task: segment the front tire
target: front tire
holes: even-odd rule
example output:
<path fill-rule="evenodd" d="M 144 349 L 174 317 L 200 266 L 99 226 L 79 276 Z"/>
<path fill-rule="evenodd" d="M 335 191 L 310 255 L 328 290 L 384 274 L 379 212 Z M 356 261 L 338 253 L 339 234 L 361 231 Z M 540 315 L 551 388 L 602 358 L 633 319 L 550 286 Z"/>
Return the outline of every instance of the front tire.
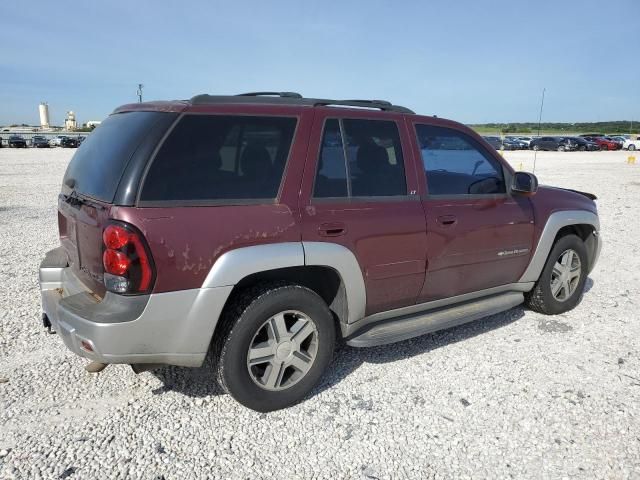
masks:
<path fill-rule="evenodd" d="M 556 315 L 573 309 L 579 303 L 584 287 L 589 268 L 586 248 L 583 241 L 578 236 L 571 234 L 560 238 L 552 248 L 544 268 L 532 291 L 525 295 L 525 303 L 531 310 L 548 315 Z"/>
<path fill-rule="evenodd" d="M 273 284 L 249 289 L 239 295 L 225 311 L 222 320 L 225 328 L 216 333 L 218 339 L 214 341 L 214 350 L 217 360 L 217 378 L 222 388 L 241 404 L 256 411 L 265 412 L 281 409 L 298 403 L 313 389 L 332 360 L 335 341 L 335 331 L 333 317 L 327 305 L 319 295 L 304 286 L 288 284 Z"/>
<path fill-rule="evenodd" d="M 634 144 L 630 144 L 632 145 L 629 145 L 628 150 L 631 151 L 635 151 L 636 149 L 635 145 Z"/>
<path fill-rule="evenodd" d="M 565 151 L 565 147 L 563 145 L 559 145 L 557 148 L 558 153 L 559 152 L 563 152 Z"/>

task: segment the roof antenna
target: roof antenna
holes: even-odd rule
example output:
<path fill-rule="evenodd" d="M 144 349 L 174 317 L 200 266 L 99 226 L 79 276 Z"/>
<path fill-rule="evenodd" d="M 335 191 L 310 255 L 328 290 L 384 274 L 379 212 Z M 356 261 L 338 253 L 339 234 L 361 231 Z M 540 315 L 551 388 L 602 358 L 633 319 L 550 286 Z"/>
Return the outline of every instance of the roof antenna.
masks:
<path fill-rule="evenodd" d="M 538 130 L 538 139 L 540 136 L 541 124 L 541 120 L 544 102 L 544 100 L 546 88 L 543 88 L 541 102 L 539 115 Z M 534 150 L 534 160 L 533 169 L 532 173 L 535 173 L 536 162 L 537 158 L 537 150 Z"/>

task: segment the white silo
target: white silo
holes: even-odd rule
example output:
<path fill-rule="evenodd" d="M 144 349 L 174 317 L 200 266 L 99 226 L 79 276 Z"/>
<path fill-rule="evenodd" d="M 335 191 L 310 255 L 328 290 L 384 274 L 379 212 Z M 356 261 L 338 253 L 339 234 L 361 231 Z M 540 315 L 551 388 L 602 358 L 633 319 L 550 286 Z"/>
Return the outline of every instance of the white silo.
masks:
<path fill-rule="evenodd" d="M 41 128 L 46 129 L 50 127 L 49 113 L 48 104 L 44 102 L 41 102 L 39 106 L 39 110 L 40 122 Z"/>

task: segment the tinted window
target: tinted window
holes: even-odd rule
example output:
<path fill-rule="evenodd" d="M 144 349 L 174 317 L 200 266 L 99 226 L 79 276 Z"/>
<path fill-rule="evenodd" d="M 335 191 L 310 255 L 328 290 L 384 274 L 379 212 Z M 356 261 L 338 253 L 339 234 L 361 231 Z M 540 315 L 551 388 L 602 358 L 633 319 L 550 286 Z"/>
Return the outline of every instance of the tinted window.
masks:
<path fill-rule="evenodd" d="M 332 197 L 344 197 L 348 196 L 348 190 L 344 152 L 339 123 L 337 119 L 331 119 L 326 121 L 325 126 L 317 169 L 314 192 L 314 196 L 319 198 Z"/>
<path fill-rule="evenodd" d="M 147 175 L 141 196 L 142 201 L 169 201 L 182 200 L 189 201 L 273 199 L 277 196 L 291 144 L 297 119 L 280 117 L 229 116 L 213 115 L 186 115 L 179 122 L 164 143 L 153 162 Z"/>
<path fill-rule="evenodd" d="M 406 180 L 400 138 L 395 122 L 371 120 L 349 119 L 337 120 L 333 119 L 326 122 L 318 166 L 314 197 L 344 197 L 349 195 L 357 197 L 396 196 L 406 195 Z M 349 160 L 345 163 L 345 149 Z M 342 133 L 339 127 L 342 123 Z"/>
<path fill-rule="evenodd" d="M 171 114 L 156 112 L 130 112 L 111 115 L 98 126 L 75 153 L 67 169 L 63 182 L 66 186 L 72 186 L 78 192 L 106 202 L 112 202 L 122 175 L 130 159 L 138 146 L 161 116 Z"/>
<path fill-rule="evenodd" d="M 505 193 L 505 183 L 501 166 L 498 161 L 491 156 L 472 138 L 460 132 L 447 128 L 417 125 L 416 130 L 421 151 L 427 180 L 428 191 L 430 195 L 494 194 Z"/>

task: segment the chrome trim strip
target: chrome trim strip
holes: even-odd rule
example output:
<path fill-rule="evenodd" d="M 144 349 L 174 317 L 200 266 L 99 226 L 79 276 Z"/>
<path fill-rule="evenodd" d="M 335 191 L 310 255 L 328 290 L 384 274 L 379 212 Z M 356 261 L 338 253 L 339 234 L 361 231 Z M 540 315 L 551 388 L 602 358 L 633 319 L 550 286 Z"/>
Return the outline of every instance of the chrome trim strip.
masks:
<path fill-rule="evenodd" d="M 540 276 L 552 247 L 556 236 L 559 230 L 566 226 L 580 224 L 588 224 L 593 226 L 597 233 L 600 228 L 599 220 L 597 215 L 591 212 L 583 210 L 572 210 L 570 211 L 561 211 L 553 213 L 549 216 L 534 252 L 531 260 L 527 268 L 519 280 L 519 282 L 536 282 Z"/>

